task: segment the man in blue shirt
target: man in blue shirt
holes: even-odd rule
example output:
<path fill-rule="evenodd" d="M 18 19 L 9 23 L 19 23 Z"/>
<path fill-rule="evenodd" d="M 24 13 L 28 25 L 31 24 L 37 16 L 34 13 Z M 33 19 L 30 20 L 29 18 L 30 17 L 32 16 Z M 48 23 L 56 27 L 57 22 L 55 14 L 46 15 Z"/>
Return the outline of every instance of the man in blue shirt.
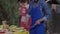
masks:
<path fill-rule="evenodd" d="M 44 21 L 48 21 L 51 16 L 51 11 L 48 5 L 45 1 L 46 0 L 32 0 L 29 7 L 29 11 L 28 12 L 27 17 L 30 17 L 31 14 L 32 21 L 31 25 L 30 34 L 45 34 L 45 25 Z M 43 11 L 43 9 L 44 9 L 44 10 Z"/>

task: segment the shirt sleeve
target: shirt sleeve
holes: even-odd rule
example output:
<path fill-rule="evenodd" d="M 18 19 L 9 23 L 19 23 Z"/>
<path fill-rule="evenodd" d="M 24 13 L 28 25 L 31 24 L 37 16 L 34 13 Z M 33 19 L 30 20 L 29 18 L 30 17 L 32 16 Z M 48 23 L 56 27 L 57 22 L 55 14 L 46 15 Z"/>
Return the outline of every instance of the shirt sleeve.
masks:
<path fill-rule="evenodd" d="M 46 21 L 50 20 L 51 16 L 51 9 L 48 4 L 48 3 L 45 2 L 43 5 L 45 12 L 46 15 L 43 17 L 45 20 Z"/>
<path fill-rule="evenodd" d="M 31 9 L 32 9 L 31 5 L 30 5 L 27 12 L 26 17 L 29 18 L 31 17 Z"/>

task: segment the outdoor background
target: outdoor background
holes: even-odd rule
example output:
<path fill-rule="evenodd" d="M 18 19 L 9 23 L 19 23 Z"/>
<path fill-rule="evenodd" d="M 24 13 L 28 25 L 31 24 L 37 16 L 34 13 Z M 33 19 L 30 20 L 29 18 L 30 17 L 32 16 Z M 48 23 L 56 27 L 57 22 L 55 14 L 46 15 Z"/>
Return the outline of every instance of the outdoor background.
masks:
<path fill-rule="evenodd" d="M 3 19 L 7 19 L 9 22 L 9 24 L 14 24 L 15 25 L 19 22 L 19 18 L 20 12 L 18 11 L 19 3 L 18 5 L 18 0 L 0 0 L 0 23 Z"/>

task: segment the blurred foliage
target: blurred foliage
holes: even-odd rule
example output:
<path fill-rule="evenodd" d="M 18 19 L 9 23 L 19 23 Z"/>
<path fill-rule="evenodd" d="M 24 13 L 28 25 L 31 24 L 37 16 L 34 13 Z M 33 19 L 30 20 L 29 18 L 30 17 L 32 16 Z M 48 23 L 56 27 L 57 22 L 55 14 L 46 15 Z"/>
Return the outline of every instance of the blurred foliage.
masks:
<path fill-rule="evenodd" d="M 18 6 L 19 6 L 18 2 L 17 2 L 18 0 L 0 0 L 0 3 L 2 5 L 4 14 L 3 15 L 5 15 L 3 18 L 5 18 L 8 19 L 9 22 L 9 24 L 13 24 L 16 25 L 19 21 L 18 20 L 19 20 L 20 12 L 18 11 Z M 7 14 L 5 15 L 5 14 Z M 7 15 L 7 16 L 6 16 Z"/>

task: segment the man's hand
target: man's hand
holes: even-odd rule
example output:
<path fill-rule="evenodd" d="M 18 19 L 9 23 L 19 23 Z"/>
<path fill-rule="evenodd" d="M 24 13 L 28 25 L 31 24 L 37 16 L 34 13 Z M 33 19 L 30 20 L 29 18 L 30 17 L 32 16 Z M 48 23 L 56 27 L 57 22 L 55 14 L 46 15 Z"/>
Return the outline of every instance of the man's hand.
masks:
<path fill-rule="evenodd" d="M 37 20 L 35 24 L 33 25 L 38 25 L 43 21 L 44 21 L 43 17 L 42 19 Z"/>
<path fill-rule="evenodd" d="M 37 20 L 34 25 L 39 25 L 40 24 L 40 20 Z"/>

